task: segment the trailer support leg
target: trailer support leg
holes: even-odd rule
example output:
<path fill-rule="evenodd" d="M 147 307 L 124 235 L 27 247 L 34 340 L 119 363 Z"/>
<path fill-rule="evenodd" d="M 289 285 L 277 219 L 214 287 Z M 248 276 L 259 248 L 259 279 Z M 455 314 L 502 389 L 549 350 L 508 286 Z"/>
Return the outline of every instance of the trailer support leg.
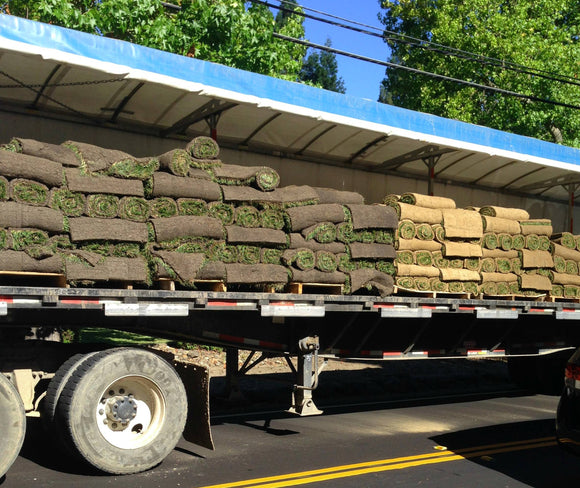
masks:
<path fill-rule="evenodd" d="M 316 407 L 312 397 L 312 393 L 316 388 L 318 384 L 318 376 L 319 372 L 318 365 L 318 358 L 319 342 L 318 337 L 307 337 L 299 341 L 297 382 L 294 386 L 292 397 L 292 405 L 288 412 L 303 416 L 319 415 L 323 412 Z"/>
<path fill-rule="evenodd" d="M 239 401 L 243 399 L 243 395 L 240 389 L 239 382 L 239 371 L 238 367 L 239 355 L 239 349 L 232 347 L 228 347 L 226 350 L 226 395 L 230 401 Z"/>

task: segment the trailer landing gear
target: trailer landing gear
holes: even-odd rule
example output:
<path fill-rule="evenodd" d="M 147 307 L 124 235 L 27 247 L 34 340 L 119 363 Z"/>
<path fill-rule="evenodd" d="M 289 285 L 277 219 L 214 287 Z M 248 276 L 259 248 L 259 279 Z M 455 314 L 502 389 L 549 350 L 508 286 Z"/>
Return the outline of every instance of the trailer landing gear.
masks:
<path fill-rule="evenodd" d="M 297 382 L 294 386 L 292 397 L 292 405 L 288 412 L 302 416 L 307 416 L 318 415 L 322 413 L 316 406 L 312 397 L 312 392 L 318 387 L 318 376 L 322 369 L 318 367 L 318 359 L 319 341 L 318 337 L 307 337 L 299 341 L 298 367 L 297 376 Z"/>

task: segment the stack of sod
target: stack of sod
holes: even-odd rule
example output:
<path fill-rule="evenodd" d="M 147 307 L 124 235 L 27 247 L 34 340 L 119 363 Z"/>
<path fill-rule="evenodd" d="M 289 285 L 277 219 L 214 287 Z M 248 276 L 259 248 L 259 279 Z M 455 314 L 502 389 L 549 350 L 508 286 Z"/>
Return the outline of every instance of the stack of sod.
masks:
<path fill-rule="evenodd" d="M 283 255 L 284 260 L 291 270 L 292 281 L 306 283 L 344 284 L 344 289 L 352 293 L 362 290 L 375 290 L 383 296 L 392 293 L 394 269 L 394 232 L 397 226 L 397 219 L 392 209 L 381 205 L 364 205 L 360 195 L 349 192 L 335 192 L 316 189 L 328 203 L 291 207 L 286 210 L 289 235 L 289 249 Z M 360 203 L 339 203 L 342 202 L 362 202 Z"/>
<path fill-rule="evenodd" d="M 554 260 L 551 250 L 551 243 L 550 239 L 553 231 L 552 222 L 548 219 L 528 219 L 520 219 L 520 231 L 524 241 L 524 248 L 518 251 L 520 261 L 521 269 L 518 280 L 521 294 L 529 296 L 540 295 L 544 295 L 552 292 L 553 285 L 551 279 L 554 266 Z"/>
<path fill-rule="evenodd" d="M 529 220 L 529 215 L 525 210 L 500 207 L 486 206 L 477 209 L 481 215 L 484 232 L 482 240 L 482 260 L 481 265 L 482 283 L 480 288 L 483 296 L 510 295 L 515 295 L 520 293 L 521 276 L 524 272 L 522 266 L 522 256 L 521 251 L 525 248 L 526 240 L 521 230 L 520 221 Z"/>
<path fill-rule="evenodd" d="M 557 298 L 580 298 L 580 278 L 579 274 L 580 260 L 580 252 L 576 243 L 576 237 L 570 233 L 562 233 L 554 236 L 550 249 L 553 260 L 553 269 L 549 275 L 552 281 L 552 285 L 550 295 Z"/>

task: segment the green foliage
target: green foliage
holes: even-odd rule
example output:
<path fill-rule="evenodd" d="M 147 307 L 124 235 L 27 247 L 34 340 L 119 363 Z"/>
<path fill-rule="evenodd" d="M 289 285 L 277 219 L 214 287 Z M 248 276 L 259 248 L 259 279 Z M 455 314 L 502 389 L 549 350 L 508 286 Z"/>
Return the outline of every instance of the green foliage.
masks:
<path fill-rule="evenodd" d="M 325 51 L 318 52 L 313 50 L 305 59 L 301 70 L 299 76 L 301 80 L 307 82 L 325 89 L 341 93 L 345 93 L 346 89 L 342 78 L 338 76 L 338 67 L 335 54 Z M 330 39 L 326 39 L 325 46 L 330 47 L 331 43 Z"/>
<path fill-rule="evenodd" d="M 288 14 L 278 26 L 273 15 L 266 6 L 233 0 L 182 0 L 180 11 L 164 7 L 161 0 L 46 0 L 9 0 L 0 11 L 30 19 L 118 39 L 162 50 L 190 56 L 254 72 L 296 81 L 306 51 L 305 47 L 273 38 L 275 28 L 281 34 L 299 38 L 304 36 L 303 19 L 299 16 Z"/>
<path fill-rule="evenodd" d="M 388 31 L 415 37 L 418 41 L 410 43 L 397 35 L 386 32 L 385 38 L 391 50 L 390 61 L 414 68 L 536 97 L 580 106 L 580 91 L 578 86 L 560 83 L 532 74 L 507 70 L 505 64 L 499 61 L 492 66 L 481 59 L 471 60 L 447 54 L 445 49 L 425 46 L 427 42 L 438 43 L 480 55 L 576 79 L 580 46 L 578 42 L 578 30 L 580 15 L 577 2 L 570 0 L 517 0 L 511 3 L 500 0 L 475 0 L 467 2 L 456 0 L 381 0 L 382 21 Z M 580 111 L 544 103 L 536 102 L 430 78 L 398 69 L 387 68 L 386 77 L 382 83 L 380 101 L 416 110 L 573 146 L 580 147 Z"/>

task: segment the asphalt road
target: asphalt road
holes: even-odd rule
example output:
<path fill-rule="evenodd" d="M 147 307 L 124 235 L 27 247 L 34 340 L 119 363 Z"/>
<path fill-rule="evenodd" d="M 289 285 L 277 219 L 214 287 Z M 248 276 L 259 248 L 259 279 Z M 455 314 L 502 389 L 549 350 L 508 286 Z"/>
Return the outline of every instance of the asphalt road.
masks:
<path fill-rule="evenodd" d="M 406 391 L 391 392 L 390 401 L 376 392 L 371 395 L 349 395 L 347 391 L 321 396 L 319 405 L 325 411 L 322 416 L 299 418 L 284 413 L 276 403 L 277 389 L 271 391 L 271 402 L 267 401 L 268 389 L 257 389 L 263 396 L 261 402 L 253 405 L 258 411 L 249 412 L 247 406 L 223 408 L 212 415 L 212 426 L 216 450 L 210 451 L 182 441 L 174 451 L 160 466 L 146 473 L 122 477 L 96 475 L 69 463 L 50 448 L 35 419 L 31 419 L 24 450 L 0 486 L 6 488 L 38 486 L 77 487 L 89 488 L 123 484 L 124 488 L 176 487 L 199 488 L 212 486 L 273 488 L 297 486 L 324 487 L 383 487 L 387 486 L 474 487 L 575 487 L 580 481 L 580 459 L 560 450 L 554 440 L 554 418 L 558 397 L 527 394 L 507 385 L 499 392 L 493 392 L 492 383 L 466 388 L 470 375 L 455 380 L 447 375 L 447 388 L 425 389 L 423 396 L 415 388 L 425 385 L 425 380 L 409 383 Z M 363 370 L 361 381 L 369 377 Z"/>

